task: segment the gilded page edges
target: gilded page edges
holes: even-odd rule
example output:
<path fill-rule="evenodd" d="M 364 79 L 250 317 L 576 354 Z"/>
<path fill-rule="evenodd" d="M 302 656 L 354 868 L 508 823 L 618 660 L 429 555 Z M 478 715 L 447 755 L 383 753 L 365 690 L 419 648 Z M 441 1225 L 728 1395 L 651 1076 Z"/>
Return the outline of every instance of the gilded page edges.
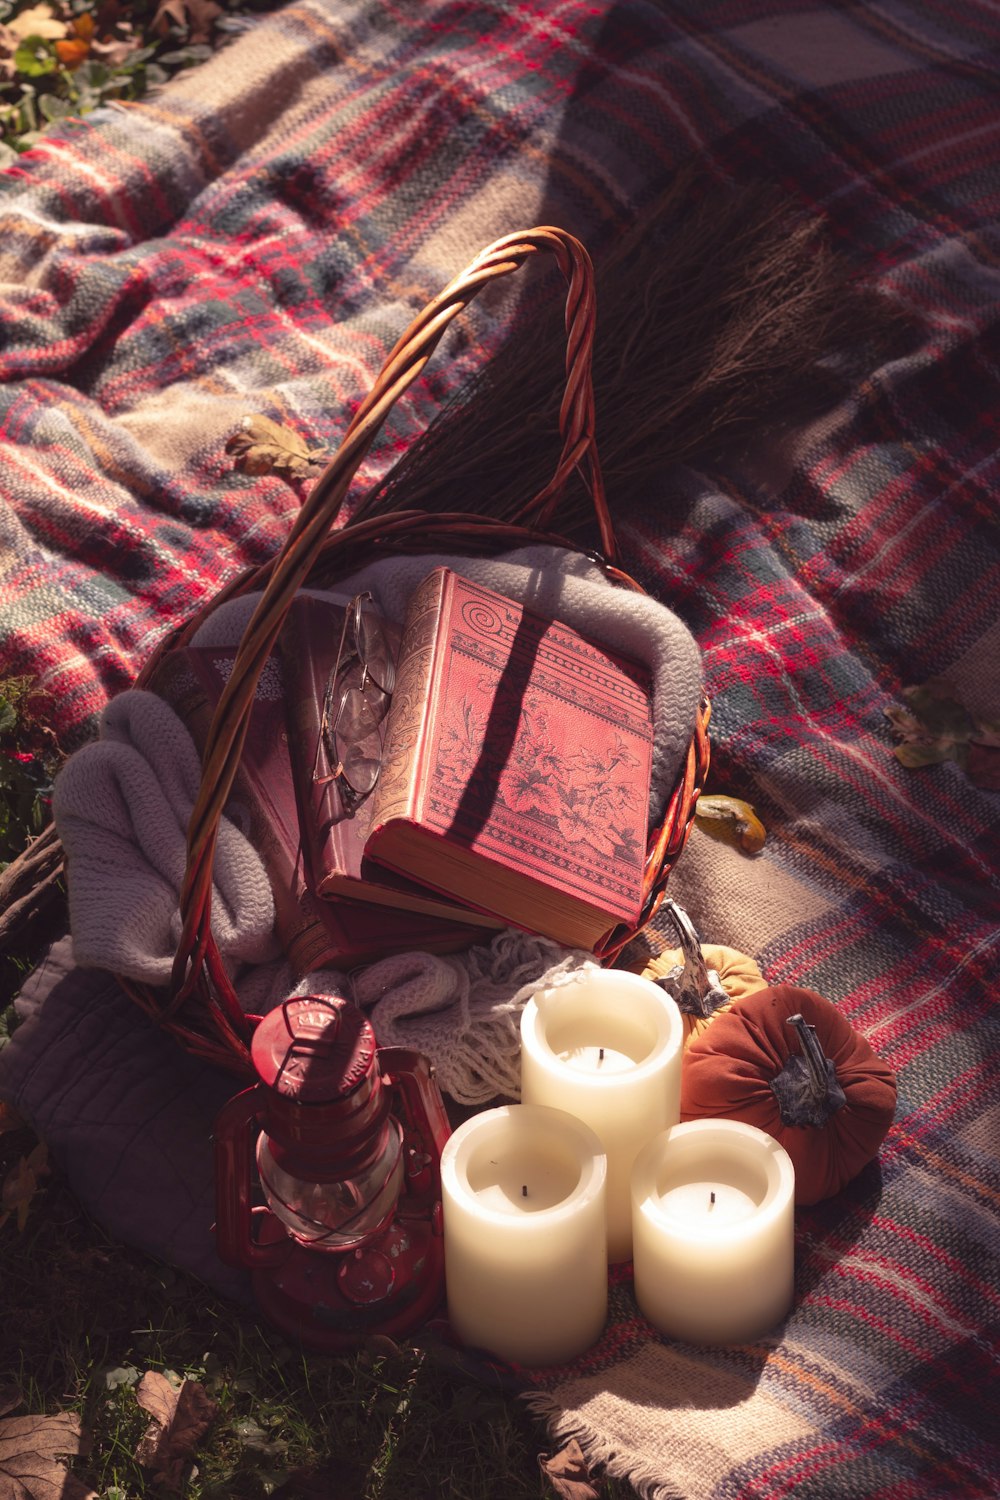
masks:
<path fill-rule="evenodd" d="M 446 572 L 439 568 L 432 571 L 415 589 L 407 609 L 392 701 L 387 721 L 381 772 L 373 796 L 372 828 L 375 833 L 392 819 L 411 817 L 416 804 L 421 760 L 421 743 L 429 705 Z"/>

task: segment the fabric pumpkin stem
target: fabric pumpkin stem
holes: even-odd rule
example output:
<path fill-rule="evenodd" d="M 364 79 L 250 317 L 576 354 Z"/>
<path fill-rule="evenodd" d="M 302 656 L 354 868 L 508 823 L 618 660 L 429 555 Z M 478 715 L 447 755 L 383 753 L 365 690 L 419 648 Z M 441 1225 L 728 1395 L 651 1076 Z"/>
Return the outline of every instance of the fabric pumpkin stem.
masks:
<path fill-rule="evenodd" d="M 681 939 L 681 960 L 679 964 L 654 980 L 674 999 L 683 1014 L 704 1022 L 708 1021 L 720 1007 L 727 1004 L 729 997 L 716 970 L 708 966 L 695 928 L 687 912 L 674 901 L 668 899 L 663 903 L 662 911 L 670 917 Z"/>
<path fill-rule="evenodd" d="M 681 939 L 681 946 L 627 965 L 631 970 L 653 981 L 675 1000 L 682 1015 L 685 1048 L 719 1015 L 744 996 L 765 987 L 765 981 L 755 961 L 750 956 L 725 946 L 700 944 L 697 933 L 686 911 L 672 900 L 665 900 L 660 911 L 670 918 Z"/>
<path fill-rule="evenodd" d="M 707 1016 L 686 1007 L 666 985 L 660 984 L 677 1002 L 682 1016 L 685 1048 L 736 1001 L 757 990 L 764 988 L 766 983 L 755 961 L 747 955 L 726 946 L 707 944 L 700 949 L 707 970 L 716 974 L 725 993 L 724 999 L 714 992 Z M 676 972 L 683 963 L 684 951 L 678 947 L 630 966 L 632 970 L 659 983 L 672 972 Z"/>
<path fill-rule="evenodd" d="M 807 1022 L 801 1012 L 787 1018 L 787 1024 L 798 1032 L 803 1054 L 791 1054 L 770 1085 L 778 1101 L 783 1123 L 803 1126 L 824 1127 L 831 1115 L 846 1104 L 846 1095 L 837 1080 L 835 1065 L 826 1056 L 817 1038 L 816 1026 Z"/>

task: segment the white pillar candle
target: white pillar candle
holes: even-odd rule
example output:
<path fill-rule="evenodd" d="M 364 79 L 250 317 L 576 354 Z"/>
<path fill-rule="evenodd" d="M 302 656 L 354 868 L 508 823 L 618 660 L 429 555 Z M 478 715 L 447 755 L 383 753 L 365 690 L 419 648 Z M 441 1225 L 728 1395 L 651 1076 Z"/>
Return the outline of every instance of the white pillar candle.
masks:
<path fill-rule="evenodd" d="M 715 1345 L 750 1341 L 770 1331 L 790 1311 L 794 1278 L 794 1168 L 788 1153 L 767 1133 L 742 1122 L 712 1118 L 675 1125 L 647 1144 L 637 1157 L 632 1174 L 635 1297 L 642 1312 L 659 1331 L 690 1342 Z"/>
<path fill-rule="evenodd" d="M 604 1231 L 606 1162 L 596 1135 L 581 1122 L 559 1110 L 512 1105 L 475 1114 L 455 1130 L 442 1150 L 441 1167 L 446 1293 L 449 1322 L 460 1341 L 524 1366 L 562 1363 L 583 1352 L 599 1338 L 607 1315 L 607 1266 Z"/>
<path fill-rule="evenodd" d="M 572 975 L 564 982 L 537 992 L 524 1007 L 521 1024 L 521 1102 L 564 1109 L 587 1123 L 598 1134 L 608 1159 L 607 1206 L 607 1243 L 610 1262 L 627 1261 L 631 1254 L 630 1171 L 637 1152 L 651 1138 L 678 1121 L 683 1029 L 678 1005 L 649 979 L 619 970 L 588 968 Z"/>

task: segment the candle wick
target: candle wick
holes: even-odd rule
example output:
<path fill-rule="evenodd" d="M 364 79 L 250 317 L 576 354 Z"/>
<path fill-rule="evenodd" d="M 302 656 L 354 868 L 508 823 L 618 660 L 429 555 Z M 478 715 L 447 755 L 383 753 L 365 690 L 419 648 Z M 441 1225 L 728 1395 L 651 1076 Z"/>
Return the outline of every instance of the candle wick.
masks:
<path fill-rule="evenodd" d="M 522 1196 L 527 1198 L 528 1194 L 528 1190 L 526 1185 L 522 1185 Z"/>
<path fill-rule="evenodd" d="M 716 1200 L 716 1195 L 714 1191 L 710 1191 L 710 1207 L 715 1205 Z"/>
<path fill-rule="evenodd" d="M 599 1061 L 603 1062 L 605 1053 L 603 1046 L 599 1050 Z"/>

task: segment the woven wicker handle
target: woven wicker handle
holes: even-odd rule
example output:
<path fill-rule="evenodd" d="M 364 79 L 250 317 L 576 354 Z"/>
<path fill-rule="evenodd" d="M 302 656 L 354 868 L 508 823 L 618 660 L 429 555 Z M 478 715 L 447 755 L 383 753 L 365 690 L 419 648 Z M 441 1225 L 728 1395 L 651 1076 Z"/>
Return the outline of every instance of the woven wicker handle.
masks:
<path fill-rule="evenodd" d="M 212 872 L 219 822 L 238 768 L 258 680 L 294 599 L 319 556 L 357 470 L 395 402 L 423 370 L 449 323 L 491 282 L 514 271 L 535 254 L 553 254 L 568 285 L 565 320 L 567 337 L 566 386 L 560 410 L 561 455 L 551 481 L 512 519 L 545 528 L 572 471 L 579 468 L 591 493 L 603 549 L 609 558 L 614 557 L 614 539 L 604 495 L 594 433 L 594 400 L 591 371 L 595 318 L 593 268 L 586 250 L 573 236 L 557 228 L 541 227 L 504 237 L 486 248 L 417 316 L 389 354 L 371 390 L 355 414 L 334 457 L 317 480 L 271 569 L 261 598 L 247 626 L 208 733 L 200 789 L 188 828 L 187 864 L 180 900 L 183 928 L 173 969 L 167 1016 L 176 1013 L 193 992 L 205 964 L 220 1007 L 215 1019 L 236 1038 L 246 1033 L 246 1021 L 221 963 L 210 932 Z M 382 519 L 343 528 L 356 536 L 370 527 L 384 535 L 392 523 Z"/>

